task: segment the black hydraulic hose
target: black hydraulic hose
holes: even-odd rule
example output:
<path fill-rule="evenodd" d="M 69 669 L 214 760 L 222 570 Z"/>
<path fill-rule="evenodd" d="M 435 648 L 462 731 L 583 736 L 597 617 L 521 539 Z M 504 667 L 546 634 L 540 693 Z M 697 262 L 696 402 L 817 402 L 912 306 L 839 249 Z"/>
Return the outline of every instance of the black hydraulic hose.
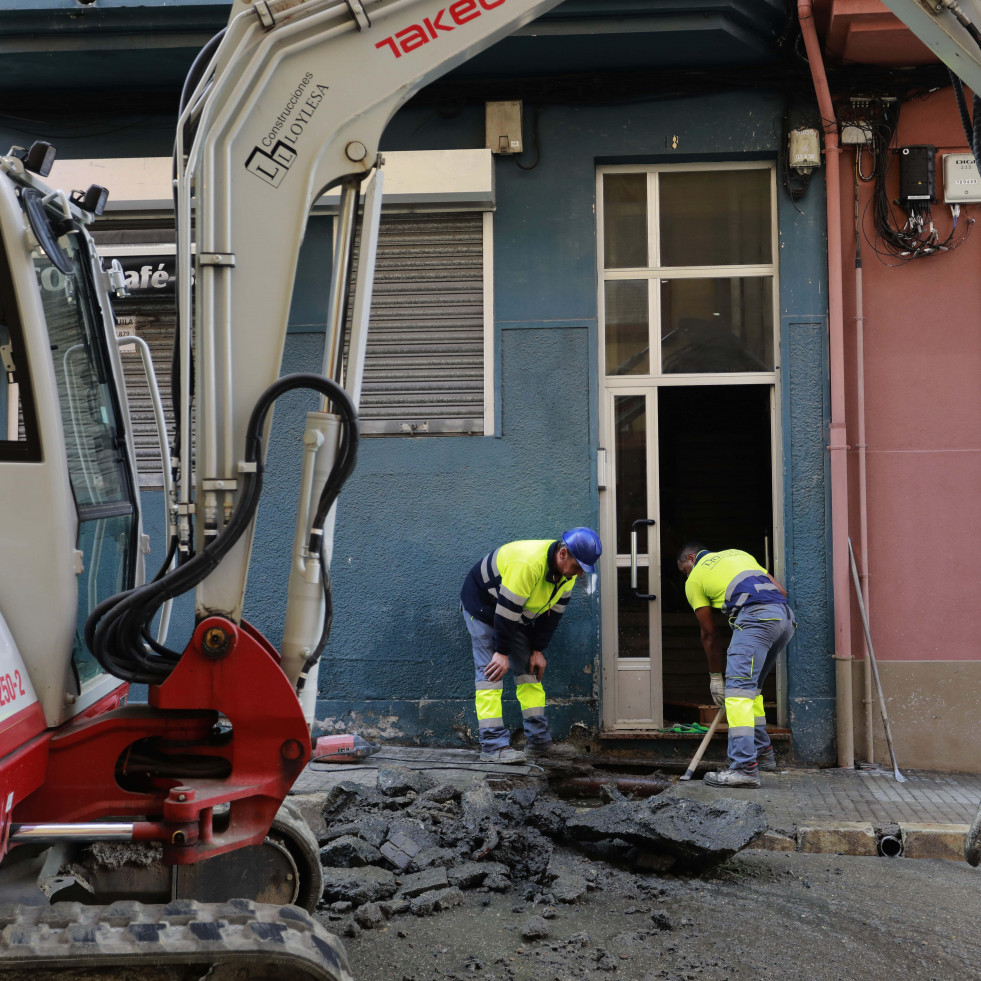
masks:
<path fill-rule="evenodd" d="M 223 28 L 209 40 L 196 56 L 190 68 L 183 84 L 180 98 L 179 109 L 181 115 L 186 107 L 191 94 L 199 82 L 206 67 L 227 31 L 227 28 Z"/>
<path fill-rule="evenodd" d="M 962 83 L 959 77 L 953 72 L 948 69 L 964 133 L 976 161 L 981 165 L 981 122 L 981 99 L 975 94 L 973 102 L 974 120 L 972 121 L 968 111 Z"/>
<path fill-rule="evenodd" d="M 357 412 L 347 393 L 336 383 L 320 375 L 303 373 L 285 376 L 269 387 L 260 397 L 251 415 L 246 432 L 245 463 L 255 465 L 254 471 L 243 473 L 241 495 L 223 532 L 185 563 L 154 581 L 107 599 L 92 612 L 85 624 L 85 640 L 91 652 L 108 672 L 134 683 L 159 684 L 170 674 L 182 655 L 154 643 L 146 644 L 144 635 L 149 623 L 162 604 L 194 588 L 212 572 L 247 530 L 257 510 L 263 482 L 264 469 L 262 434 L 268 412 L 275 401 L 288 391 L 302 388 L 316 391 L 330 400 L 341 418 L 342 426 L 338 454 L 321 494 L 319 513 L 327 499 L 325 514 L 355 466 L 358 446 Z"/>

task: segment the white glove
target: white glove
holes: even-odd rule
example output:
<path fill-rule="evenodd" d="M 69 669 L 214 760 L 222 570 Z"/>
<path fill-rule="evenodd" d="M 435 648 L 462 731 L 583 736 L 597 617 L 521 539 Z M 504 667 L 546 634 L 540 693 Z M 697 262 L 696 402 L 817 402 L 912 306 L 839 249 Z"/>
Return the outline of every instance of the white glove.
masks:
<path fill-rule="evenodd" d="M 724 707 L 725 701 L 725 683 L 722 673 L 710 673 L 710 691 L 712 699 L 715 705 L 720 707 Z"/>

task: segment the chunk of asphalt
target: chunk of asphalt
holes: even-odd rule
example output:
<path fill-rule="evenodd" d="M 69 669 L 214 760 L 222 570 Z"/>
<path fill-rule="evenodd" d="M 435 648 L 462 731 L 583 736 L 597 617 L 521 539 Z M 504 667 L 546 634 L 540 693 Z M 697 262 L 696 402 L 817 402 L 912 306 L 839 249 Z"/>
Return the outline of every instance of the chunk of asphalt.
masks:
<path fill-rule="evenodd" d="M 551 935 L 550 924 L 542 917 L 537 915 L 529 918 L 521 928 L 521 936 L 527 939 L 544 939 Z"/>
<path fill-rule="evenodd" d="M 410 904 L 407 899 L 396 898 L 379 904 L 384 914 L 389 918 L 409 912 L 410 908 Z"/>
<path fill-rule="evenodd" d="M 540 799 L 535 802 L 528 815 L 527 820 L 530 825 L 553 839 L 562 840 L 565 835 L 567 821 L 576 813 L 573 807 L 563 802 L 544 799 Z"/>
<path fill-rule="evenodd" d="M 388 836 L 389 820 L 373 814 L 366 814 L 360 818 L 358 823 L 359 829 L 357 835 L 378 849 Z"/>
<path fill-rule="evenodd" d="M 449 783 L 441 783 L 421 794 L 420 799 L 425 801 L 443 804 L 453 800 L 459 800 L 462 794 L 460 789 Z"/>
<path fill-rule="evenodd" d="M 464 902 L 464 894 L 459 888 L 451 886 L 438 892 L 436 900 L 436 908 L 441 911 L 460 905 Z"/>
<path fill-rule="evenodd" d="M 679 866 L 695 869 L 706 868 L 730 858 L 765 832 L 767 825 L 764 809 L 756 802 L 723 798 L 708 802 L 663 795 L 638 802 L 616 802 L 570 817 L 566 825 L 567 835 L 576 840 L 594 842 L 618 838 L 644 851 L 670 855 Z"/>
<path fill-rule="evenodd" d="M 447 876 L 450 884 L 463 888 L 472 888 L 482 884 L 489 875 L 493 874 L 506 875 L 508 869 L 503 864 L 495 862 L 479 862 L 468 861 L 447 870 Z"/>
<path fill-rule="evenodd" d="M 416 794 L 421 794 L 435 786 L 436 781 L 423 770 L 387 767 L 378 769 L 376 784 L 378 791 L 388 797 L 400 797 L 412 792 Z"/>
<path fill-rule="evenodd" d="M 355 868 L 368 865 L 372 865 L 382 860 L 382 853 L 372 845 L 360 838 L 350 835 L 346 835 L 329 842 L 321 849 L 320 854 L 322 864 L 333 867 L 344 868 Z"/>
<path fill-rule="evenodd" d="M 493 873 L 484 878 L 483 887 L 495 892 L 505 892 L 509 890 L 512 884 L 510 878 L 506 875 L 502 873 Z"/>
<path fill-rule="evenodd" d="M 401 833 L 409 838 L 422 849 L 437 847 L 442 844 L 439 834 L 421 820 L 396 815 L 390 822 L 388 830 L 388 836 L 391 840 L 395 833 Z"/>
<path fill-rule="evenodd" d="M 331 825 L 318 838 L 320 844 L 324 845 L 333 840 L 346 836 L 357 836 L 360 830 L 358 822 L 349 822 L 345 823 Z"/>
<path fill-rule="evenodd" d="M 586 895 L 588 890 L 588 884 L 583 877 L 576 875 L 561 875 L 550 885 L 550 891 L 556 901 L 567 904 L 582 902 Z"/>
<path fill-rule="evenodd" d="M 458 857 L 457 852 L 448 848 L 427 848 L 421 850 L 415 857 L 409 870 L 416 872 L 434 866 L 448 867 L 454 863 Z"/>
<path fill-rule="evenodd" d="M 349 780 L 345 780 L 331 787 L 326 794 L 322 807 L 322 813 L 328 824 L 332 823 L 344 810 L 355 802 L 363 788 L 359 785 Z"/>
<path fill-rule="evenodd" d="M 410 898 L 432 890 L 446 888 L 449 884 L 445 867 L 432 867 L 421 872 L 400 877 L 399 882 L 399 891 L 401 895 Z"/>
<path fill-rule="evenodd" d="M 409 900 L 411 912 L 417 916 L 424 916 L 456 906 L 463 902 L 463 894 L 457 887 L 448 887 L 443 889 L 429 891 L 416 896 Z"/>
<path fill-rule="evenodd" d="M 394 874 L 387 870 L 372 865 L 354 869 L 329 867 L 324 867 L 324 899 L 329 903 L 345 901 L 357 906 L 391 897 L 397 892 L 397 885 Z"/>
<path fill-rule="evenodd" d="M 371 902 L 363 905 L 355 912 L 354 917 L 355 922 L 361 927 L 366 930 L 373 929 L 382 926 L 386 923 L 387 919 L 383 906 L 377 903 Z"/>
<path fill-rule="evenodd" d="M 463 793 L 461 801 L 462 809 L 462 820 L 465 826 L 472 831 L 477 831 L 485 821 L 498 819 L 499 815 L 493 793 L 486 783 L 482 783 L 469 788 Z"/>
<path fill-rule="evenodd" d="M 553 852 L 553 843 L 534 828 L 524 827 L 505 830 L 500 835 L 499 841 L 492 850 L 493 857 L 507 866 L 514 877 L 537 880 L 545 873 Z"/>

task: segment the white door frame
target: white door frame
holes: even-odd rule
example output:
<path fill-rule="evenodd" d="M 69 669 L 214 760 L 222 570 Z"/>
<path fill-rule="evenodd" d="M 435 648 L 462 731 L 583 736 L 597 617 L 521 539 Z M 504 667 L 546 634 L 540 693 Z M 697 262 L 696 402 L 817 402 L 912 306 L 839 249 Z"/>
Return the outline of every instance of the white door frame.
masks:
<path fill-rule="evenodd" d="M 632 517 L 660 518 L 660 475 L 658 469 L 658 389 L 665 386 L 765 385 L 769 387 L 771 455 L 772 542 L 770 558 L 773 574 L 784 582 L 783 462 L 780 405 L 780 363 L 777 210 L 775 168 L 769 161 L 750 162 L 636 166 L 623 164 L 596 168 L 597 258 L 600 392 L 599 409 L 600 450 L 598 464 L 600 499 L 600 535 L 608 545 L 601 559 L 602 590 L 601 727 L 606 732 L 651 731 L 663 727 L 663 700 L 661 616 L 659 600 L 650 601 L 650 658 L 619 658 L 618 653 L 618 570 L 630 565 L 630 556 L 616 551 L 616 445 L 614 399 L 620 394 L 646 397 L 647 514 Z M 651 375 L 605 375 L 605 282 L 613 280 L 650 279 L 655 287 L 665 272 L 659 268 L 606 270 L 603 266 L 603 175 L 610 173 L 648 173 L 648 216 L 649 256 L 655 256 L 658 226 L 656 180 L 660 172 L 711 171 L 731 169 L 769 169 L 771 173 L 772 263 L 760 266 L 671 268 L 671 279 L 704 277 L 712 274 L 773 277 L 774 368 L 773 372 L 660 374 L 660 327 L 655 288 L 649 289 Z M 659 527 L 649 527 L 646 548 L 654 567 L 648 569 L 648 591 L 658 597 L 662 593 Z M 777 666 L 778 725 L 786 725 L 786 662 L 783 654 Z M 638 705 L 649 704 L 648 718 L 639 718 L 634 711 Z M 643 552 L 646 544 L 638 534 L 638 554 Z"/>

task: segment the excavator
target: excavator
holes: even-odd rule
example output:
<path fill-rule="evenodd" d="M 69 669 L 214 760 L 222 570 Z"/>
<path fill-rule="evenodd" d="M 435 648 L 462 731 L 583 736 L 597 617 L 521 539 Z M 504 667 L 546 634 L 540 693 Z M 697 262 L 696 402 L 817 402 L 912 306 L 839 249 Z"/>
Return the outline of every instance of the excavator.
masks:
<path fill-rule="evenodd" d="M 168 545 L 158 571 L 148 571 L 132 436 L 112 302 L 126 288 L 119 264 L 99 257 L 89 230 L 105 209 L 108 190 L 48 187 L 55 149 L 43 141 L 0 155 L 0 499 L 4 504 L 0 569 L 0 975 L 11 978 L 267 979 L 343 981 L 351 976 L 341 943 L 311 916 L 323 890 L 318 843 L 286 795 L 311 756 L 318 663 L 325 650 L 331 621 L 330 572 L 335 502 L 357 459 L 359 394 L 384 170 L 378 144 L 389 118 L 420 88 L 554 6 L 554 0 L 233 0 L 228 24 L 197 56 L 181 93 L 173 162 L 177 255 L 177 310 L 173 365 L 175 437 L 165 451 Z M 294 552 L 284 606 L 284 640 L 279 651 L 246 620 L 243 604 L 273 405 L 284 393 L 303 389 L 317 397 L 302 440 Z M 340 196 L 321 372 L 279 376 L 290 300 L 306 218 L 319 196 L 337 186 Z M 166 646 L 166 624 L 173 599 L 194 591 L 192 638 L 182 650 Z M 350 289 L 355 236 L 361 233 L 357 285 Z M 148 686 L 146 703 L 127 702 L 133 684 Z"/>

